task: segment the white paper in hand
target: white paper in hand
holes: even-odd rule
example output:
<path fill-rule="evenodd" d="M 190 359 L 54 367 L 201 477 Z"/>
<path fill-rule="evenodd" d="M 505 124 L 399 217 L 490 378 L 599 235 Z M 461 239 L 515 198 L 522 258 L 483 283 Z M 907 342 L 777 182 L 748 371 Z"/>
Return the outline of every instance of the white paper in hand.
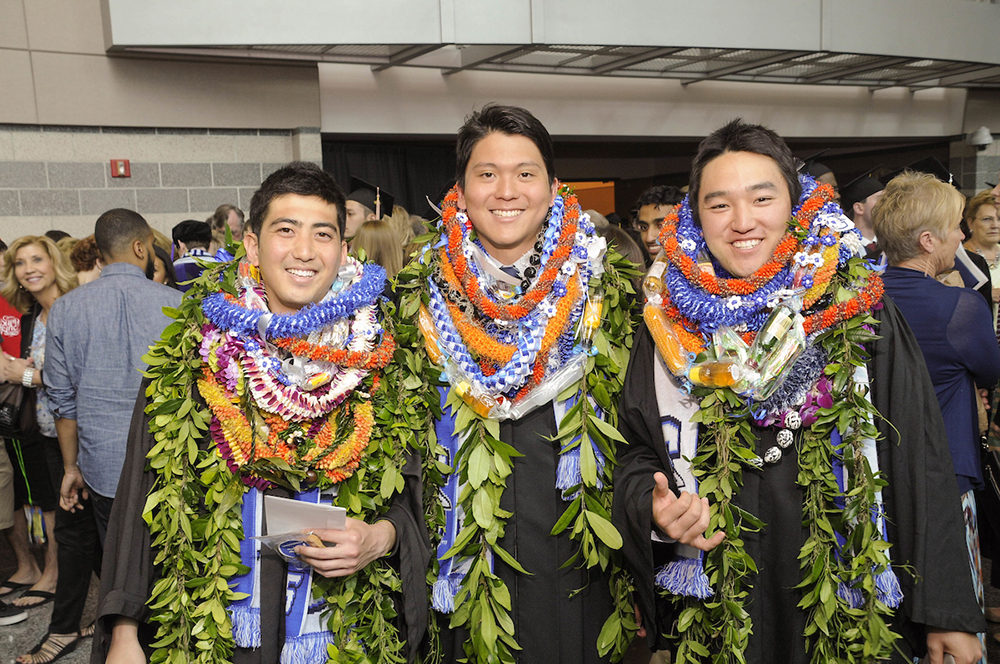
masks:
<path fill-rule="evenodd" d="M 346 528 L 346 510 L 341 507 L 322 504 L 308 503 L 296 500 L 267 495 L 265 499 L 265 516 L 268 534 L 289 533 L 300 533 L 306 531 L 329 529 L 335 529 L 342 530 Z"/>

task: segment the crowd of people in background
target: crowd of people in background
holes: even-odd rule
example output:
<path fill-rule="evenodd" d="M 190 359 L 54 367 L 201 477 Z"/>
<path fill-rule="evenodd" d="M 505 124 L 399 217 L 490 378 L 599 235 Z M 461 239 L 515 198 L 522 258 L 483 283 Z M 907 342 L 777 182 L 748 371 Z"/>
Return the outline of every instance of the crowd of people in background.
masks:
<path fill-rule="evenodd" d="M 54 602 L 52 622 L 44 641 L 17 662 L 35 664 L 54 661 L 93 633 L 93 625 L 80 624 L 91 571 L 100 572 L 102 547 L 116 487 L 143 354 L 168 323 L 161 308 L 177 305 L 189 283 L 214 262 L 228 261 L 245 234 L 245 213 L 236 206 L 223 203 L 208 220 L 185 220 L 172 227 L 170 238 L 151 228 L 137 213 L 114 209 L 101 216 L 92 235 L 76 239 L 58 231 L 0 241 L 0 382 L 25 385 L 32 395 L 36 428 L 23 436 L 5 439 L 0 455 L 0 525 L 16 558 L 17 570 L 0 584 L 0 626 L 26 620 L 29 610 Z M 886 290 L 916 335 L 940 403 L 966 519 L 970 565 L 979 581 L 979 602 L 983 603 L 979 551 L 994 560 L 992 584 L 1000 583 L 1000 534 L 990 520 L 999 520 L 1000 497 L 990 492 L 991 467 L 983 465 L 981 440 L 1000 447 L 1000 428 L 992 421 L 997 411 L 1000 352 L 997 312 L 1000 297 L 1000 187 L 979 191 L 967 200 L 939 176 L 908 171 L 884 183 L 869 173 L 840 188 L 830 168 L 810 160 L 801 171 L 833 187 L 845 212 L 861 232 L 870 260 L 885 270 Z M 352 178 L 344 235 L 352 254 L 382 266 L 391 280 L 421 251 L 432 221 L 409 213 L 383 189 Z M 688 188 L 657 184 L 642 193 L 625 216 L 585 211 L 599 234 L 643 275 L 662 250 L 660 236 L 665 220 L 684 199 Z M 642 305 L 642 276 L 633 279 L 633 304 Z M 987 609 L 986 617 L 1000 621 L 1000 609 Z M 115 330 L 110 322 L 128 320 L 128 329 Z M 109 366 L 110 354 L 122 360 Z M 977 289 L 985 300 L 965 289 Z"/>

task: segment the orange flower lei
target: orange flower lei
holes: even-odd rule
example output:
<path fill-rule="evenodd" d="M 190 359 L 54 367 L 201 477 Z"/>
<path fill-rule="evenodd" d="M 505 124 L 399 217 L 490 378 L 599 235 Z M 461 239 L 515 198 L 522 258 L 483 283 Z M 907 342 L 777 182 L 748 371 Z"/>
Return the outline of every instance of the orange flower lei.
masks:
<path fill-rule="evenodd" d="M 395 339 L 387 330 L 383 334 L 379 345 L 370 352 L 356 351 L 351 351 L 347 349 L 336 349 L 310 343 L 302 339 L 290 338 L 279 338 L 272 341 L 274 345 L 287 351 L 298 357 L 307 357 L 313 360 L 326 361 L 345 367 L 367 370 L 378 370 L 386 367 L 391 359 L 396 347 Z"/>
<path fill-rule="evenodd" d="M 684 253 L 677 239 L 678 205 L 665 217 L 659 238 L 661 244 L 670 260 L 682 273 L 689 282 L 697 284 L 707 292 L 720 296 L 747 295 L 754 293 L 776 276 L 791 259 L 799 246 L 799 240 L 792 231 L 787 231 L 777 246 L 772 258 L 752 275 L 744 279 L 733 278 L 721 279 L 700 267 L 694 260 Z M 812 217 L 827 203 L 833 199 L 833 188 L 829 185 L 822 184 L 812 194 L 802 205 L 793 220 L 800 229 L 807 230 Z"/>
<path fill-rule="evenodd" d="M 516 321 L 531 313 L 549 292 L 561 267 L 571 254 L 579 218 L 579 206 L 576 196 L 570 192 L 565 195 L 565 208 L 562 233 L 558 239 L 557 246 L 542 272 L 533 285 L 520 299 L 509 305 L 497 304 L 482 292 L 476 277 L 469 268 L 462 249 L 463 229 L 457 218 L 457 209 L 458 194 L 456 185 L 446 196 L 442 205 L 442 219 L 445 233 L 448 239 L 447 247 L 440 250 L 439 257 L 443 269 L 451 269 L 462 286 L 462 290 L 474 306 L 490 318 L 511 321 Z"/>
<path fill-rule="evenodd" d="M 509 305 L 497 304 L 483 292 L 462 251 L 463 228 L 457 217 L 457 188 L 453 188 L 445 198 L 442 208 L 442 217 L 448 245 L 439 250 L 437 257 L 442 276 L 449 287 L 464 294 L 470 303 L 487 317 L 514 322 L 529 315 L 551 290 L 560 269 L 571 254 L 578 228 L 579 206 L 576 195 L 564 192 L 564 209 L 563 226 L 555 250 L 533 285 L 520 299 Z M 585 296 L 585 291 L 578 278 L 570 278 L 567 284 L 565 296 L 558 299 L 554 316 L 548 319 L 539 350 L 533 363 L 531 375 L 513 398 L 516 403 L 543 382 L 549 353 L 568 328 L 573 310 Z M 515 347 L 498 341 L 481 326 L 474 322 L 454 302 L 447 302 L 448 312 L 466 347 L 477 361 L 485 375 L 492 375 L 501 367 L 510 362 L 515 352 Z"/>
<path fill-rule="evenodd" d="M 358 467 L 368 447 L 374 421 L 372 404 L 366 399 L 352 404 L 348 402 L 323 418 L 309 422 L 294 425 L 274 414 L 262 413 L 267 429 L 267 436 L 256 435 L 246 415 L 238 405 L 239 397 L 230 393 L 219 383 L 209 368 L 204 366 L 202 378 L 198 380 L 198 389 L 216 420 L 221 436 L 219 451 L 238 469 L 244 469 L 248 464 L 278 457 L 289 465 L 300 470 L 316 469 L 324 471 L 325 478 L 334 484 L 351 476 Z M 337 436 L 339 418 L 353 413 L 353 424 L 348 435 L 341 440 Z M 305 434 L 317 424 L 323 422 L 318 432 L 311 438 Z M 291 436 L 286 433 L 291 429 L 295 432 Z"/>

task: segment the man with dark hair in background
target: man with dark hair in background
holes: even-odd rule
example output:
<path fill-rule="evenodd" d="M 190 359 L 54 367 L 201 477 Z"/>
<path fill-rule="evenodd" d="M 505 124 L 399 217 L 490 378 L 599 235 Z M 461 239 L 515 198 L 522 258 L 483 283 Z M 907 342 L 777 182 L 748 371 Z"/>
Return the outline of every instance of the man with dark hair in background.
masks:
<path fill-rule="evenodd" d="M 870 258 L 876 252 L 877 241 L 872 221 L 872 211 L 884 192 L 885 185 L 879 180 L 866 174 L 846 184 L 841 193 L 841 205 L 845 214 L 852 219 L 861 234 Z"/>
<path fill-rule="evenodd" d="M 204 269 L 198 261 L 214 261 L 213 257 L 208 250 L 213 238 L 211 228 L 207 222 L 195 220 L 184 220 L 172 228 L 172 239 L 176 258 L 173 263 L 179 291 L 184 292 L 190 287 L 185 283 L 198 277 Z"/>
<path fill-rule="evenodd" d="M 665 217 L 676 204 L 680 203 L 684 196 L 679 188 L 669 185 L 656 185 L 645 190 L 638 199 L 635 205 L 636 212 L 633 222 L 634 228 L 640 235 L 651 258 L 655 258 L 661 249 L 657 239 Z"/>
<path fill-rule="evenodd" d="M 145 363 L 142 358 L 168 322 L 162 308 L 178 306 L 180 293 L 153 281 L 153 232 L 143 217 L 131 210 L 113 209 L 99 216 L 95 226 L 95 242 L 106 264 L 99 278 L 73 290 L 54 302 L 48 320 L 44 381 L 54 414 L 64 467 L 60 504 L 63 510 L 57 510 L 55 531 L 61 569 L 94 569 L 98 573 L 108 524 L 125 453 L 130 420 Z M 48 635 L 35 651 L 21 658 L 22 662 L 49 661 L 76 645 L 83 635 L 78 631 L 90 583 L 90 574 L 60 574 Z"/>

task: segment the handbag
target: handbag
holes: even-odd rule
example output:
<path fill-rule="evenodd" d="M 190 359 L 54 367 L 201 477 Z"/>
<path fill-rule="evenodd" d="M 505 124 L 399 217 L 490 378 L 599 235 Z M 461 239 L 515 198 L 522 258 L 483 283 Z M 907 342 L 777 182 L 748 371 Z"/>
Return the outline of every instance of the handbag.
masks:
<path fill-rule="evenodd" d="M 35 413 L 35 390 L 16 383 L 1 383 L 0 388 L 0 438 L 16 438 L 30 433 L 37 429 L 37 423 Z"/>

